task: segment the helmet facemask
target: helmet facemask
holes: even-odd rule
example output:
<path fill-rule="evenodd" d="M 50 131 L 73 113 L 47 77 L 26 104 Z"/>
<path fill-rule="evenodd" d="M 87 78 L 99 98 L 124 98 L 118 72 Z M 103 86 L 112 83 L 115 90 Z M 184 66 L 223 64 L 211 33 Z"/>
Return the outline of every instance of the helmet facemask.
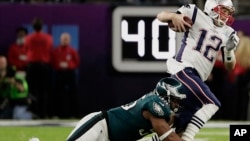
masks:
<path fill-rule="evenodd" d="M 217 6 L 213 9 L 213 13 L 214 11 L 217 15 L 218 16 L 214 19 L 218 21 L 217 22 L 218 26 L 222 26 L 226 24 L 226 25 L 231 26 L 234 21 L 234 20 L 233 16 L 232 16 L 234 12 L 234 8 L 228 7 L 223 5 L 219 5 Z"/>
<path fill-rule="evenodd" d="M 169 104 L 170 108 L 173 112 L 178 112 L 179 110 L 182 106 L 182 100 L 186 98 L 186 95 L 184 94 L 182 94 L 175 90 L 173 92 L 170 88 L 170 90 L 168 90 L 168 98 L 167 100 Z M 168 87 L 167 85 L 168 89 L 170 85 L 171 88 L 170 84 Z"/>
<path fill-rule="evenodd" d="M 173 112 L 177 112 L 181 106 L 181 101 L 186 98 L 186 94 L 183 94 L 181 93 L 182 89 L 182 84 L 176 80 L 172 78 L 163 78 L 157 85 L 155 91 L 155 93 L 161 97 L 165 102 L 166 103 L 170 106 L 170 108 Z"/>
<path fill-rule="evenodd" d="M 221 26 L 228 25 L 228 26 L 232 25 L 232 24 L 234 20 L 233 16 L 232 16 L 235 10 L 235 9 L 231 0 L 206 0 L 205 6 L 204 7 L 204 11 L 207 15 L 213 19 L 216 26 Z"/>

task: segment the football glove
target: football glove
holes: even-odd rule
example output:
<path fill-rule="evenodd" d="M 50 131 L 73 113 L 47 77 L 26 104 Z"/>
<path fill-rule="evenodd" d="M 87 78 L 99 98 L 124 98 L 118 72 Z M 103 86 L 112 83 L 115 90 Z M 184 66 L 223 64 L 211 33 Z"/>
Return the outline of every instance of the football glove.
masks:
<path fill-rule="evenodd" d="M 234 33 L 232 34 L 231 34 L 227 42 L 226 43 L 226 49 L 227 51 L 231 51 L 235 50 L 239 42 L 239 37 Z"/>

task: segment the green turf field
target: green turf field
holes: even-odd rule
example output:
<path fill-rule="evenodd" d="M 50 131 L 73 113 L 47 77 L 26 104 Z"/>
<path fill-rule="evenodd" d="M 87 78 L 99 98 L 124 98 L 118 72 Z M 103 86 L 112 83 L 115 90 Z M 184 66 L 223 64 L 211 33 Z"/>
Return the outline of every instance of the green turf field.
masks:
<path fill-rule="evenodd" d="M 65 141 L 68 135 L 73 128 L 74 127 L 46 127 L 40 126 L 42 127 L 0 127 L 0 141 L 27 141 L 32 137 L 37 137 L 41 140 L 39 141 Z"/>
<path fill-rule="evenodd" d="M 1 128 L 0 126 L 0 141 L 28 141 L 32 136 L 37 137 L 42 141 L 65 141 L 66 138 L 70 132 L 73 128 L 74 127 L 50 127 L 46 126 L 34 127 L 6 127 L 2 126 Z M 203 128 L 200 132 L 196 137 L 195 141 L 229 141 L 229 129 L 227 128 Z"/>
<path fill-rule="evenodd" d="M 203 128 L 196 137 L 196 140 L 199 141 L 229 141 L 229 128 Z"/>

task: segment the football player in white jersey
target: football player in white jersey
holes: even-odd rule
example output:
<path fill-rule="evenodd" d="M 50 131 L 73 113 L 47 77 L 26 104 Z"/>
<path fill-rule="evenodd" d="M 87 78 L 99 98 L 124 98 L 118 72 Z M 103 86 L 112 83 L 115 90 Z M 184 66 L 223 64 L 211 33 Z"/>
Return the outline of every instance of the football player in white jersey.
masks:
<path fill-rule="evenodd" d="M 176 56 L 172 59 L 168 59 L 166 63 L 167 67 L 167 72 L 171 74 L 171 76 L 177 79 L 184 84 L 185 90 L 187 97 L 184 104 L 184 108 L 181 109 L 179 118 L 175 120 L 176 132 L 181 134 L 183 141 L 193 141 L 194 137 L 208 120 L 214 115 L 221 105 L 220 101 L 216 97 L 205 83 L 213 68 L 216 58 L 220 51 L 222 52 L 223 59 L 225 67 L 228 71 L 234 69 L 236 61 L 234 51 L 238 45 L 239 39 L 234 29 L 230 27 L 234 19 L 232 15 L 235 10 L 231 0 L 207 0 L 204 6 L 204 10 L 200 10 L 196 5 L 192 4 L 185 5 L 179 8 L 176 12 L 164 11 L 160 12 L 157 16 L 157 19 L 163 22 L 169 23 L 171 21 L 173 26 L 170 27 L 175 31 L 180 32 L 185 32 L 182 40 L 182 44 Z M 183 18 L 186 16 L 192 20 L 192 24 L 191 25 Z"/>

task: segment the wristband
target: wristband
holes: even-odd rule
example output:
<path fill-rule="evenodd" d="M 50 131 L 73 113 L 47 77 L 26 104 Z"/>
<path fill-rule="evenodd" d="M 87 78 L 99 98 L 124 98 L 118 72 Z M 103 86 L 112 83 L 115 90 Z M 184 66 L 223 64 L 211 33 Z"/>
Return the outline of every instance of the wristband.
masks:
<path fill-rule="evenodd" d="M 159 137 L 160 140 L 162 141 L 163 140 L 171 134 L 173 130 L 171 129 L 169 130 Z"/>
<path fill-rule="evenodd" d="M 224 50 L 224 61 L 228 63 L 233 62 L 235 59 L 234 51 L 233 50 L 229 51 L 228 52 L 225 48 Z"/>

